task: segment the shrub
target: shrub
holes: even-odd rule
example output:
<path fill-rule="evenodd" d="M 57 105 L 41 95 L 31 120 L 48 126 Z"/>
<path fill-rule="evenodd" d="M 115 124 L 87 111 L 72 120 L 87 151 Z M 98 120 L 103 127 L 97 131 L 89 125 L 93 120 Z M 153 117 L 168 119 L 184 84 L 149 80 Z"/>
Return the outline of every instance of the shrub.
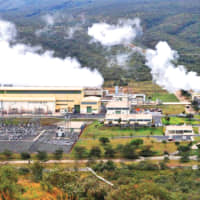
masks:
<path fill-rule="evenodd" d="M 78 146 L 74 148 L 74 155 L 76 159 L 81 159 L 86 158 L 88 154 L 86 148 L 82 146 Z"/>
<path fill-rule="evenodd" d="M 26 174 L 30 173 L 30 169 L 25 167 L 20 167 L 18 170 L 19 174 L 22 175 L 28 175 Z"/>
<path fill-rule="evenodd" d="M 113 146 L 108 145 L 110 146 L 107 146 L 103 149 L 105 149 L 105 154 L 104 152 L 105 157 L 109 158 L 113 158 L 115 155 L 115 150 L 111 147 Z"/>
<path fill-rule="evenodd" d="M 22 159 L 25 160 L 27 160 L 31 158 L 31 155 L 27 152 L 23 152 L 20 154 Z"/>
<path fill-rule="evenodd" d="M 57 161 L 58 160 L 62 159 L 63 155 L 63 150 L 61 149 L 59 149 L 55 151 L 54 153 L 54 157 Z"/>
<path fill-rule="evenodd" d="M 33 176 L 33 180 L 37 182 L 41 181 L 43 176 L 43 169 L 44 169 L 43 165 L 42 165 L 38 162 L 36 162 L 32 164 L 30 168 Z"/>
<path fill-rule="evenodd" d="M 141 139 L 137 139 L 133 140 L 129 143 L 132 145 L 139 146 L 143 144 L 145 142 Z"/>
<path fill-rule="evenodd" d="M 102 145 L 105 145 L 110 142 L 109 138 L 105 137 L 100 137 L 99 140 Z"/>
<path fill-rule="evenodd" d="M 97 146 L 96 146 L 92 147 L 92 149 L 90 151 L 89 155 L 90 157 L 99 158 L 101 157 L 101 149 Z"/>
<path fill-rule="evenodd" d="M 3 154 L 6 158 L 7 159 L 11 159 L 13 154 L 12 151 L 5 149 L 3 152 Z"/>
<path fill-rule="evenodd" d="M 38 160 L 45 161 L 46 161 L 48 157 L 47 152 L 43 151 L 38 151 L 37 155 L 36 155 Z"/>

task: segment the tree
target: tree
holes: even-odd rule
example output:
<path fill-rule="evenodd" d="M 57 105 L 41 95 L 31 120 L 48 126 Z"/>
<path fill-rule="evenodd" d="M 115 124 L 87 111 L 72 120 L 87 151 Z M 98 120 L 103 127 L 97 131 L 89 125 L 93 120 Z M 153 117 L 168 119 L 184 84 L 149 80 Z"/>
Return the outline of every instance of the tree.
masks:
<path fill-rule="evenodd" d="M 123 157 L 130 159 L 134 159 L 138 158 L 138 154 L 137 154 L 135 146 L 131 145 L 132 144 L 127 144 L 123 146 L 122 153 Z"/>
<path fill-rule="evenodd" d="M 22 189 L 22 188 L 18 183 L 18 174 L 15 168 L 8 166 L 2 166 L 0 170 L 0 198 L 2 197 L 1 195 L 3 192 L 6 196 L 6 198 L 1 198 L 4 199 L 18 199 L 20 192 Z"/>
<path fill-rule="evenodd" d="M 27 152 L 23 152 L 20 154 L 22 159 L 25 160 L 27 160 L 31 158 L 31 155 Z"/>
<path fill-rule="evenodd" d="M 48 157 L 47 152 L 45 151 L 38 151 L 36 157 L 37 155 L 37 159 L 41 161 L 46 161 Z"/>
<path fill-rule="evenodd" d="M 191 160 L 189 158 L 191 147 L 190 145 L 185 145 L 187 146 L 182 145 L 178 147 L 179 154 L 181 155 L 180 162 L 184 162 L 182 163 L 186 162 L 189 162 Z"/>
<path fill-rule="evenodd" d="M 33 176 L 33 180 L 37 182 L 41 181 L 43 176 L 43 169 L 44 169 L 43 165 L 38 162 L 36 162 L 32 164 L 30 168 Z"/>
<path fill-rule="evenodd" d="M 143 146 L 140 152 L 140 155 L 146 157 L 155 155 L 153 154 L 155 153 L 151 150 L 151 146 L 149 145 L 145 145 L 147 146 Z"/>
<path fill-rule="evenodd" d="M 13 155 L 12 151 L 6 149 L 3 151 L 3 155 L 7 158 L 5 159 L 11 159 L 12 155 Z"/>
<path fill-rule="evenodd" d="M 181 154 L 180 162 L 185 163 L 185 162 L 189 162 L 190 161 L 189 154 L 190 153 L 186 152 Z"/>
<path fill-rule="evenodd" d="M 92 147 L 92 149 L 90 151 L 89 155 L 90 157 L 99 158 L 101 157 L 101 149 L 97 146 L 96 146 Z"/>
<path fill-rule="evenodd" d="M 104 148 L 105 152 L 105 154 L 104 152 L 105 157 L 109 158 L 113 158 L 115 155 L 115 150 L 111 147 L 113 146 L 108 145 L 110 146 L 107 146 Z"/>
<path fill-rule="evenodd" d="M 141 139 L 135 139 L 131 141 L 130 144 L 132 145 L 139 146 L 143 144 L 145 142 Z"/>
<path fill-rule="evenodd" d="M 55 151 L 54 153 L 54 157 L 57 161 L 58 160 L 62 159 L 63 155 L 63 150 L 61 149 L 59 149 Z"/>
<path fill-rule="evenodd" d="M 175 141 L 175 145 L 178 146 L 180 145 L 180 142 L 179 141 Z"/>
<path fill-rule="evenodd" d="M 102 145 L 105 145 L 109 143 L 110 142 L 109 138 L 105 137 L 100 137 L 99 140 Z"/>
<path fill-rule="evenodd" d="M 87 155 L 87 151 L 85 147 L 81 146 L 78 146 L 74 148 L 74 154 L 76 159 L 81 159 L 86 158 L 88 154 Z"/>

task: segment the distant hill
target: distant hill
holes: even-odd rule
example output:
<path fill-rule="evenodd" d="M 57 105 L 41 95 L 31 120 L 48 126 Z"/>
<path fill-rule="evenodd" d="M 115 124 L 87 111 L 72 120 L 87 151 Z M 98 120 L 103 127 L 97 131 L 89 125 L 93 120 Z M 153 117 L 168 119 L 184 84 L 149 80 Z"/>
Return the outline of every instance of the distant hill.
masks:
<path fill-rule="evenodd" d="M 171 47 L 177 50 L 180 54 L 179 64 L 185 65 L 188 70 L 194 70 L 200 74 L 200 20 L 200 0 L 194 0 L 190 1 L 186 0 L 5 0 L 0 0 L 0 16 L 15 22 L 18 28 L 20 41 L 34 45 L 42 45 L 44 49 L 54 50 L 56 55 L 63 58 L 67 56 L 75 57 L 84 65 L 93 69 L 96 68 L 101 72 L 106 80 L 112 80 L 124 83 L 131 79 L 138 80 L 151 80 L 151 76 L 148 69 L 145 65 L 144 58 L 139 55 L 133 55 L 126 67 L 116 65 L 111 67 L 108 63 L 107 57 L 123 49 L 114 46 L 110 52 L 99 45 L 89 43 L 90 39 L 87 34 L 87 28 L 96 22 L 103 21 L 110 23 L 114 23 L 120 18 L 133 18 L 138 17 L 141 19 L 144 32 L 143 36 L 136 41 L 137 44 L 149 48 L 154 48 L 156 43 L 161 40 L 167 41 Z M 45 26 L 41 16 L 47 14 L 57 14 L 63 17 L 47 32 L 42 34 L 40 37 L 36 37 L 35 32 Z M 80 30 L 75 33 L 74 38 L 66 39 L 66 29 L 75 25 L 82 26 Z M 81 25 L 80 19 L 80 15 L 84 15 L 85 22 Z"/>

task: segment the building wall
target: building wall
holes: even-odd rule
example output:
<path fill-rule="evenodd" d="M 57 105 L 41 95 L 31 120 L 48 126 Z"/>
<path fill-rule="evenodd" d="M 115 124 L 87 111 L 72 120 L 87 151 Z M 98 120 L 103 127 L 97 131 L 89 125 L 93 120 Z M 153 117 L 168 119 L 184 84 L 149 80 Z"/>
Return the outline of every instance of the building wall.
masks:
<path fill-rule="evenodd" d="M 82 102 L 81 105 L 81 113 L 85 114 L 88 113 L 92 113 L 96 114 L 100 112 L 101 104 L 101 102 L 99 101 L 95 102 Z M 89 111 L 91 110 L 91 112 L 87 112 Z"/>
<path fill-rule="evenodd" d="M 122 109 L 118 108 L 114 109 L 115 108 L 109 109 L 111 108 L 107 108 L 107 110 L 106 114 L 130 114 L 130 110 L 129 109 L 125 109 L 121 108 Z"/>
<path fill-rule="evenodd" d="M 28 98 L 26 97 L 32 98 L 30 97 L 37 98 L 55 98 L 55 110 L 59 112 L 59 111 L 64 110 L 71 112 L 75 109 L 74 108 L 75 105 L 79 105 L 79 107 L 84 96 L 84 92 L 82 88 L 78 89 L 59 89 L 54 88 L 50 89 L 36 89 L 38 88 L 32 89 L 26 88 L 21 89 L 17 89 L 10 87 L 12 88 L 2 89 L 1 87 L 0 92 L 0 97 L 13 97 L 13 99 L 16 98 Z"/>
<path fill-rule="evenodd" d="M 12 114 L 29 113 L 55 113 L 55 102 L 35 102 L 11 101 L 5 101 L 0 104 L 1 105 L 0 107 L 3 112 L 8 114 Z"/>

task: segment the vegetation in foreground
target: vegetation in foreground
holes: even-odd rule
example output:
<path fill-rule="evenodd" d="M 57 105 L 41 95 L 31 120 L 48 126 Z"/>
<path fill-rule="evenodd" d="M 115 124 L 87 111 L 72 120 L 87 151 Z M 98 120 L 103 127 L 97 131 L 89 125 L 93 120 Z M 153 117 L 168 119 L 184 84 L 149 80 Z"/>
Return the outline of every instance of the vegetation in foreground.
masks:
<path fill-rule="evenodd" d="M 0 199 L 13 200 L 35 200 L 39 199 L 44 200 L 87 200 L 129 200 L 133 199 L 142 200 L 146 199 L 151 200 L 198 200 L 200 195 L 199 188 L 200 183 L 199 179 L 200 173 L 200 169 L 194 170 L 189 168 L 185 169 L 174 169 L 172 170 L 168 168 L 168 159 L 159 163 L 153 163 L 146 160 L 136 164 L 128 164 L 122 163 L 117 165 L 111 161 L 103 162 L 98 162 L 92 160 L 87 163 L 87 165 L 95 170 L 98 174 L 114 184 L 114 186 L 111 186 L 98 179 L 88 171 L 84 172 L 80 172 L 77 166 L 73 168 L 55 166 L 47 169 L 44 164 L 37 163 L 24 167 L 13 167 L 6 165 L 0 167 Z"/>

